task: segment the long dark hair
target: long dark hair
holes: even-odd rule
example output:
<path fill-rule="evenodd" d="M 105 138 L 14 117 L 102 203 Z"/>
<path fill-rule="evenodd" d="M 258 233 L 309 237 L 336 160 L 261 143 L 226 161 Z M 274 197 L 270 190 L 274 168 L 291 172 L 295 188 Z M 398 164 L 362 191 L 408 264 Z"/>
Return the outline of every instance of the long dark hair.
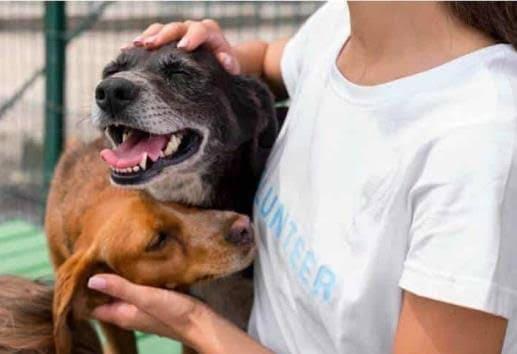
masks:
<path fill-rule="evenodd" d="M 499 43 L 509 43 L 517 50 L 517 2 L 495 1 L 453 1 L 446 4 L 454 16 L 464 23 L 473 27 L 483 32 L 491 37 Z"/>

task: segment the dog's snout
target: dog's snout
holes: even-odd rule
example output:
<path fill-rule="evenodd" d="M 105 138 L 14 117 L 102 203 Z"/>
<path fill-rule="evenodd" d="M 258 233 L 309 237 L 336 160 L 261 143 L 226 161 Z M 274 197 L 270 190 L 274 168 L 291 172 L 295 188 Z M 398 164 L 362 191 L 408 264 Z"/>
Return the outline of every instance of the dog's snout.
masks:
<path fill-rule="evenodd" d="M 112 114 L 115 115 L 120 112 L 136 98 L 138 94 L 138 87 L 130 81 L 122 78 L 107 78 L 98 85 L 95 92 L 95 97 L 97 105 L 103 110 Z"/>
<path fill-rule="evenodd" d="M 229 242 L 235 245 L 240 246 L 244 246 L 253 244 L 254 240 L 253 232 L 250 220 L 247 216 L 239 216 L 234 222 L 225 238 Z"/>

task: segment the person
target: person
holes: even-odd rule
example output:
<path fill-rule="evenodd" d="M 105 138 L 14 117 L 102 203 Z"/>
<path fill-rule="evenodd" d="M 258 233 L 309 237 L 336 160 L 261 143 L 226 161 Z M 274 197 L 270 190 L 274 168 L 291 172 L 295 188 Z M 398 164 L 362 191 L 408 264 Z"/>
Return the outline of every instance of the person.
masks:
<path fill-rule="evenodd" d="M 177 46 L 190 52 L 202 44 L 208 46 L 229 72 L 260 75 L 278 97 L 290 97 L 290 111 L 270 157 L 256 197 L 254 217 L 259 236 L 259 256 L 255 266 L 255 300 L 248 333 L 241 332 L 204 305 L 179 293 L 134 285 L 114 275 L 98 275 L 91 278 L 88 285 L 120 300 L 96 309 L 93 315 L 100 320 L 181 340 L 200 353 L 295 353 L 424 354 L 517 353 L 517 219 L 513 214 L 517 206 L 517 179 L 515 170 L 517 61 L 517 4 L 513 3 L 408 2 L 384 3 L 330 1 L 313 14 L 292 38 L 271 42 L 253 41 L 231 47 L 217 23 L 211 20 L 153 24 L 131 44 L 152 50 L 172 41 L 179 41 Z"/>

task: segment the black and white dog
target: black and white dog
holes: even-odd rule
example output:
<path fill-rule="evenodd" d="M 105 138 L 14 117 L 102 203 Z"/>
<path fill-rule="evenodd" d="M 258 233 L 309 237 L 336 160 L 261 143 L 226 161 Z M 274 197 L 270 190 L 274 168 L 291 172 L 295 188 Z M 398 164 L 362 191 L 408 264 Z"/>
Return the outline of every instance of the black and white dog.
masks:
<path fill-rule="evenodd" d="M 227 73 L 211 53 L 204 48 L 188 53 L 171 44 L 153 52 L 135 47 L 123 52 L 103 70 L 103 79 L 96 88 L 94 109 L 92 117 L 95 125 L 106 132 L 114 148 L 103 150 L 102 157 L 112 167 L 111 178 L 114 184 L 126 187 L 144 189 L 158 200 L 173 201 L 201 207 L 228 209 L 250 214 L 253 196 L 268 153 L 277 135 L 278 128 L 272 95 L 265 85 L 255 78 Z"/>
<path fill-rule="evenodd" d="M 124 51 L 104 69 L 103 78 L 96 89 L 92 118 L 95 125 L 106 133 L 113 147 L 101 151 L 101 156 L 111 167 L 111 179 L 114 184 L 128 188 L 144 189 L 156 199 L 215 209 L 231 210 L 250 215 L 254 196 L 266 159 L 278 133 L 278 126 L 272 93 L 255 77 L 228 74 L 211 53 L 204 48 L 188 53 L 171 44 L 155 51 L 135 48 Z M 210 306 L 242 328 L 246 327 L 252 302 L 253 291 L 251 280 L 240 274 L 190 288 L 190 293 L 206 301 Z"/>

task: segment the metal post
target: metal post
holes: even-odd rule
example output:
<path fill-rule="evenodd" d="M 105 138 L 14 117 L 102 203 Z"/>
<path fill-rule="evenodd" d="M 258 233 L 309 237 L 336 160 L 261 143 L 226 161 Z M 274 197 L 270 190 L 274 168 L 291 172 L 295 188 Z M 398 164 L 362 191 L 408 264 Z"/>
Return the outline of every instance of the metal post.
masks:
<path fill-rule="evenodd" d="M 64 127 L 65 99 L 64 95 L 65 81 L 66 18 L 65 11 L 65 2 L 53 1 L 45 2 L 45 50 L 46 48 L 45 60 L 46 83 L 45 90 L 45 122 L 43 159 L 43 186 L 44 198 L 46 196 L 53 172 L 62 150 L 64 143 Z"/>

